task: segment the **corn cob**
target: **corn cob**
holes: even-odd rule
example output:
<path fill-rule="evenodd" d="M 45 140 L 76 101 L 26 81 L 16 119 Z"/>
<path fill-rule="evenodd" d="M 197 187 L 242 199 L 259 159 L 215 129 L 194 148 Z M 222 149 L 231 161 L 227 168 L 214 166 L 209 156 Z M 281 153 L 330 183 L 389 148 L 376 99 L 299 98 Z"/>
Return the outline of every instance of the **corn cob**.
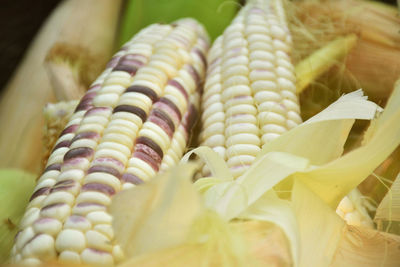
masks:
<path fill-rule="evenodd" d="M 369 214 L 368 215 L 368 210 L 372 210 L 373 208 L 371 204 L 366 200 L 357 188 L 352 190 L 349 194 L 342 199 L 337 208 L 336 213 L 344 220 L 345 220 L 348 225 L 361 226 L 370 228 L 374 228 L 374 224 Z"/>
<path fill-rule="evenodd" d="M 291 39 L 285 20 L 282 4 L 279 0 L 251 0 L 241 10 L 230 26 L 227 27 L 222 36 L 218 37 L 210 50 L 208 57 L 209 66 L 207 73 L 202 100 L 202 107 L 204 111 L 201 116 L 203 127 L 200 138 L 201 144 L 211 147 L 224 158 L 235 177 L 239 177 L 254 160 L 262 145 L 272 140 L 301 122 L 298 98 L 296 92 L 294 69 L 290 59 Z M 203 168 L 203 176 L 208 171 Z"/>
<path fill-rule="evenodd" d="M 188 136 L 196 115 L 198 90 L 205 74 L 205 63 L 203 59 L 208 47 L 208 38 L 202 26 L 190 19 L 184 19 L 170 25 L 152 25 L 141 31 L 131 40 L 112 58 L 107 67 L 82 98 L 70 120 L 61 134 L 48 160 L 46 168 L 39 180 L 21 223 L 12 252 L 12 261 L 28 264 L 33 264 L 56 259 L 62 262 L 107 265 L 112 265 L 123 258 L 123 253 L 114 241 L 111 217 L 106 211 L 111 196 L 120 190 L 132 187 L 151 178 L 160 168 L 164 169 L 177 162 L 181 156 L 188 141 Z"/>

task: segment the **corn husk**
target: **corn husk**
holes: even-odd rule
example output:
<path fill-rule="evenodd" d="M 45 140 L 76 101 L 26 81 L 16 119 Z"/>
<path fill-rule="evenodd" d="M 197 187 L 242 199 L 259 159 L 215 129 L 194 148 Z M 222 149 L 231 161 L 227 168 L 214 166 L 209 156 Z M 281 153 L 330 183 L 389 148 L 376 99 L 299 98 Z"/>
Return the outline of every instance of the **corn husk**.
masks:
<path fill-rule="evenodd" d="M 6 262 L 13 244 L 14 238 L 18 230 L 17 224 L 18 225 L 25 211 L 25 208 L 28 203 L 29 198 L 33 191 L 35 184 L 33 174 L 27 173 L 19 170 L 11 169 L 0 169 L 0 199 L 1 203 L 0 208 L 0 264 Z"/>
<path fill-rule="evenodd" d="M 394 150 L 394 146 L 400 142 L 400 118 L 398 108 L 400 97 L 400 83 L 398 83 L 391 99 L 383 112 L 379 106 L 367 100 L 360 91 L 343 96 L 321 113 L 266 145 L 255 162 L 244 175 L 234 180 L 225 167 L 218 166 L 223 162 L 214 160 L 219 156 L 209 148 L 200 147 L 186 155 L 181 164 L 186 163 L 193 154 L 197 154 L 200 159 L 206 159 L 211 171 L 211 177 L 197 180 L 193 186 L 201 193 L 204 207 L 197 217 L 183 217 L 182 222 L 176 215 L 174 224 L 189 226 L 192 220 L 192 229 L 200 221 L 209 225 L 203 228 L 201 238 L 189 231 L 186 239 L 178 235 L 171 236 L 171 240 L 177 242 L 168 247 L 160 248 L 153 244 L 145 252 L 129 254 L 126 266 L 131 266 L 135 263 L 141 266 L 157 266 L 165 262 L 170 266 L 247 266 L 241 264 L 244 258 L 248 266 L 318 266 L 375 266 L 383 264 L 395 267 L 399 259 L 400 237 L 376 230 L 360 227 L 349 226 L 335 212 L 338 202 L 364 179 Z M 367 132 L 360 147 L 343 155 L 344 145 L 355 119 L 374 120 Z M 136 238 L 147 235 L 142 233 L 137 236 L 130 229 L 136 229 L 139 222 L 145 221 L 147 226 L 149 215 L 142 217 L 140 212 L 134 221 L 125 221 L 114 226 L 117 235 L 137 242 Z M 280 232 L 285 238 L 279 238 L 271 228 L 264 237 L 261 230 L 237 232 L 229 228 L 239 220 L 243 221 L 243 225 L 247 223 L 261 222 L 280 228 Z M 113 197 L 113 205 L 124 208 L 112 211 L 114 217 L 123 218 L 130 208 L 130 204 L 140 195 L 135 195 L 137 188 L 125 194 L 124 201 L 117 197 Z M 151 186 L 155 189 L 157 183 L 165 189 L 152 190 L 151 197 L 163 199 L 167 191 L 178 192 L 179 182 L 169 183 L 157 178 Z M 182 197 L 181 202 L 174 198 L 166 206 L 162 200 L 150 208 L 154 211 L 168 217 L 172 205 L 179 209 L 186 198 Z M 182 164 L 168 175 L 181 180 L 190 180 L 193 176 L 193 170 Z M 161 239 L 157 231 L 146 231 L 150 240 Z M 162 229 L 164 220 L 155 220 L 163 217 L 156 215 L 152 221 Z M 204 220 L 209 210 L 213 211 L 217 216 L 212 219 Z M 226 231 L 210 231 L 224 222 Z M 263 258 L 266 248 L 273 251 Z M 186 193 L 195 194 L 187 185 Z M 224 245 L 216 245 L 218 240 L 224 240 Z M 264 244 L 264 251 L 256 245 Z M 164 226 L 165 232 L 170 228 L 168 224 Z M 265 244 L 264 240 L 268 240 L 274 244 Z M 191 208 L 185 205 L 185 211 Z M 172 194 L 179 199 L 179 194 Z"/>
<path fill-rule="evenodd" d="M 54 64 L 58 62 L 67 62 L 69 67 L 64 69 L 63 73 L 72 72 L 68 77 L 74 76 L 82 70 L 91 74 L 81 81 L 80 75 L 75 78 L 79 83 L 79 87 L 86 86 L 88 81 L 93 78 L 104 65 L 110 55 L 121 1 L 97 0 L 68 0 L 60 4 L 48 19 L 34 40 L 23 60 L 3 92 L 0 104 L 0 124 L 2 128 L 0 135 L 0 166 L 19 168 L 37 173 L 40 169 L 42 145 L 41 138 L 44 121 L 42 115 L 42 109 L 46 103 L 55 101 L 60 90 L 55 91 L 48 72 L 45 67 L 44 62 L 46 58 Z M 79 55 L 77 61 L 68 55 L 73 52 L 66 53 L 50 52 L 53 48 L 62 46 L 64 51 L 78 50 L 74 53 Z M 86 61 L 93 57 L 97 59 L 89 63 Z M 64 93 L 68 95 L 68 91 L 62 89 Z M 68 82 L 68 86 L 75 87 Z M 87 55 L 81 57 L 82 53 Z"/>
<path fill-rule="evenodd" d="M 391 231 L 389 232 L 400 234 L 400 173 L 393 183 L 385 196 L 378 206 L 374 219 L 377 223 L 380 230 L 385 231 Z"/>
<path fill-rule="evenodd" d="M 397 9 L 391 6 L 370 1 L 352 0 L 323 0 L 321 1 L 296 1 L 296 7 L 292 8 L 289 18 L 294 41 L 294 60 L 298 61 L 317 49 L 340 36 L 344 36 L 352 33 L 358 36 L 359 40 L 346 59 L 344 67 L 337 68 L 332 75 L 336 76 L 336 82 L 340 81 L 347 86 L 338 88 L 342 92 L 348 92 L 360 88 L 373 100 L 383 104 L 388 98 L 400 71 L 400 50 L 398 30 L 400 26 L 400 20 Z M 333 89 L 332 81 L 325 80 L 324 84 L 330 84 Z"/>

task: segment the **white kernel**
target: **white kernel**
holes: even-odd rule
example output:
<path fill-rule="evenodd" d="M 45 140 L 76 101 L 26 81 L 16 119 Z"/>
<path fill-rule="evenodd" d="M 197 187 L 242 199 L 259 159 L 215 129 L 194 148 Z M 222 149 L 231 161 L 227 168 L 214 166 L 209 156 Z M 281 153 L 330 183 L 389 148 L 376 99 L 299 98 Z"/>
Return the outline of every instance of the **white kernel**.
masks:
<path fill-rule="evenodd" d="M 84 178 L 85 174 L 83 170 L 81 169 L 68 169 L 62 172 L 61 172 L 57 180 L 57 182 L 67 180 L 73 180 L 79 182 Z"/>
<path fill-rule="evenodd" d="M 42 263 L 39 259 L 35 258 L 31 257 L 33 258 L 26 258 L 19 262 L 22 266 L 38 266 Z"/>
<path fill-rule="evenodd" d="M 237 96 L 241 96 L 246 95 L 251 96 L 252 94 L 252 89 L 247 85 L 235 85 L 227 88 L 223 91 L 221 97 L 223 102 L 225 102 L 232 98 L 236 97 Z"/>
<path fill-rule="evenodd" d="M 268 133 L 273 133 L 282 134 L 288 131 L 287 130 L 284 126 L 273 124 L 267 124 L 262 126 L 262 130 L 263 134 Z"/>
<path fill-rule="evenodd" d="M 265 133 L 267 134 L 263 134 L 261 140 L 263 145 L 270 142 L 275 139 L 279 137 L 281 135 L 277 133 Z"/>
<path fill-rule="evenodd" d="M 91 203 L 96 203 L 104 205 L 109 205 L 111 202 L 111 198 L 106 195 L 100 192 L 88 191 L 86 192 L 81 192 L 78 196 L 76 200 L 76 203 L 88 202 Z"/>
<path fill-rule="evenodd" d="M 62 223 L 58 220 L 53 218 L 39 218 L 41 219 L 35 221 L 32 226 L 36 233 L 45 233 L 49 235 L 56 236 L 54 235 L 58 234 L 62 227 Z"/>
<path fill-rule="evenodd" d="M 33 222 L 39 218 L 40 210 L 40 209 L 36 207 L 28 208 L 24 215 L 20 223 L 20 228 L 24 228 L 28 227 L 28 226 L 33 224 Z"/>
<path fill-rule="evenodd" d="M 36 186 L 33 192 L 34 192 L 39 189 L 45 187 L 52 187 L 56 182 L 56 180 L 54 179 L 44 179 L 46 180 L 42 180 L 40 183 L 39 182 Z"/>
<path fill-rule="evenodd" d="M 82 147 L 88 147 L 94 149 L 97 147 L 98 141 L 96 140 L 88 139 L 84 138 L 86 139 L 80 139 L 76 140 L 70 145 L 69 149 L 77 148 Z"/>
<path fill-rule="evenodd" d="M 81 124 L 78 130 L 77 129 L 77 133 L 88 132 L 95 132 L 99 134 L 101 134 L 103 132 L 104 128 L 104 126 L 100 124 L 92 123 L 90 124 Z"/>
<path fill-rule="evenodd" d="M 112 217 L 107 213 L 103 211 L 95 211 L 87 214 L 86 217 L 93 225 L 102 224 L 109 224 L 109 226 L 112 222 Z"/>
<path fill-rule="evenodd" d="M 56 170 L 52 170 L 48 171 L 41 175 L 38 181 L 38 184 L 43 182 L 47 180 L 55 180 L 58 176 L 60 173 L 60 171 Z"/>
<path fill-rule="evenodd" d="M 265 80 L 259 80 L 251 83 L 251 87 L 255 93 L 262 91 L 278 91 L 278 87 L 276 83 L 277 82 Z"/>
<path fill-rule="evenodd" d="M 219 146 L 223 146 L 225 143 L 225 136 L 222 134 L 217 134 L 212 136 L 211 136 L 205 140 L 202 144 L 203 145 L 211 147 Z"/>
<path fill-rule="evenodd" d="M 72 229 L 64 229 L 58 235 L 55 243 L 55 247 L 58 252 L 63 252 L 61 251 L 68 250 L 78 252 L 80 252 L 84 250 L 86 246 L 86 242 L 84 234 L 80 231 Z"/>
<path fill-rule="evenodd" d="M 109 116 L 101 116 L 104 114 L 100 114 L 94 113 L 96 114 L 91 115 L 93 114 L 87 116 L 83 119 L 82 124 L 99 124 L 103 126 L 104 127 L 108 124 L 109 120 Z"/>
<path fill-rule="evenodd" d="M 117 263 L 123 260 L 124 258 L 124 254 L 120 246 L 119 245 L 115 245 L 113 248 L 112 254 L 114 258 Z"/>
<path fill-rule="evenodd" d="M 130 168 L 133 167 L 137 168 L 141 170 L 146 173 L 146 177 L 153 177 L 156 173 L 154 169 L 146 162 L 145 161 L 140 159 L 137 157 L 132 157 L 129 161 L 128 165 Z M 145 179 L 144 177 L 140 177 L 140 178 Z"/>
<path fill-rule="evenodd" d="M 66 217 L 69 216 L 70 212 L 71 212 L 71 208 L 70 206 L 66 204 L 62 204 L 58 205 L 57 204 L 54 206 L 50 206 L 42 208 L 40 213 L 42 217 L 49 217 L 57 219 L 61 221 L 65 220 Z"/>
<path fill-rule="evenodd" d="M 202 131 L 201 136 L 200 135 L 201 140 L 205 140 L 212 136 L 216 135 L 217 134 L 221 134 L 224 132 L 225 128 L 225 124 L 222 122 L 218 122 L 211 125 L 210 125 Z"/>
<path fill-rule="evenodd" d="M 259 120 L 261 125 L 269 124 L 274 123 L 272 124 L 282 125 L 282 126 L 286 125 L 286 117 L 280 114 L 272 112 L 261 112 L 257 115 L 259 116 Z"/>
<path fill-rule="evenodd" d="M 235 144 L 237 145 L 233 145 L 227 148 L 226 152 L 226 156 L 229 158 L 231 158 L 238 155 L 244 155 L 257 156 L 257 155 L 261 149 L 260 148 L 259 146 L 247 144 Z"/>
<path fill-rule="evenodd" d="M 113 158 L 123 163 L 125 165 L 128 159 L 129 158 L 122 153 L 116 150 L 110 149 L 101 149 L 97 151 L 96 150 L 94 157 L 95 159 L 100 158 Z"/>
<path fill-rule="evenodd" d="M 29 227 L 23 230 L 18 235 L 16 239 L 16 245 L 17 251 L 21 251 L 22 247 L 32 238 L 33 238 L 35 234 L 33 228 L 31 227 Z"/>
<path fill-rule="evenodd" d="M 118 151 L 122 153 L 127 157 L 129 157 L 131 154 L 131 150 L 127 147 L 123 145 L 113 142 L 104 142 L 104 141 L 100 143 L 97 148 L 98 150 L 105 149 L 113 149 Z"/>
<path fill-rule="evenodd" d="M 110 83 L 108 84 L 103 86 L 103 89 L 102 87 L 101 92 L 106 94 L 109 93 L 118 94 L 122 94 L 125 90 L 128 85 L 129 87 L 129 84 L 128 84 L 125 86 L 124 86 L 117 84 L 110 84 Z M 113 83 L 120 82 L 114 79 L 110 81 Z"/>
<path fill-rule="evenodd" d="M 276 58 L 274 54 L 272 52 L 261 50 L 250 51 L 249 57 L 251 61 L 256 60 L 261 60 L 265 61 L 274 62 Z"/>
<path fill-rule="evenodd" d="M 241 133 L 248 133 L 253 134 L 258 136 L 259 134 L 259 129 L 256 125 L 249 123 L 238 123 L 230 125 L 225 129 L 225 135 L 228 136 L 229 136 Z"/>
<path fill-rule="evenodd" d="M 203 124 L 203 128 L 205 129 L 211 125 L 215 123 L 222 122 L 224 122 L 225 118 L 225 114 L 222 112 L 217 112 L 215 113 L 209 117 L 204 119 Z"/>
<path fill-rule="evenodd" d="M 108 238 L 108 237 L 98 232 L 93 230 L 90 230 L 85 233 L 88 247 L 104 251 L 108 252 L 112 252 L 113 247 L 111 242 Z"/>
<path fill-rule="evenodd" d="M 238 115 L 231 117 L 227 117 L 225 121 L 225 125 L 229 126 L 235 124 L 240 123 L 244 123 L 257 124 L 258 122 L 256 116 L 249 114 L 238 114 Z"/>
<path fill-rule="evenodd" d="M 93 100 L 93 104 L 97 107 L 115 107 L 118 101 L 119 97 L 119 95 L 114 93 L 108 93 L 104 94 L 98 94 Z"/>
<path fill-rule="evenodd" d="M 70 193 L 62 191 L 57 191 L 49 194 L 43 203 L 43 206 L 52 205 L 50 204 L 64 203 L 70 206 L 74 203 L 75 197 L 75 196 Z"/>
<path fill-rule="evenodd" d="M 226 146 L 231 146 L 237 144 L 250 144 L 258 146 L 260 146 L 260 140 L 258 136 L 253 134 L 243 133 L 239 134 L 237 134 L 229 137 L 226 141 Z"/>
<path fill-rule="evenodd" d="M 115 263 L 114 262 L 112 255 L 109 253 L 92 249 L 90 248 L 86 248 L 81 254 L 81 259 L 83 263 L 92 265 L 101 266 L 111 266 Z"/>
<path fill-rule="evenodd" d="M 135 185 L 129 182 L 125 182 L 124 184 L 123 182 L 122 189 L 123 190 L 125 190 L 135 187 Z"/>
<path fill-rule="evenodd" d="M 206 109 L 204 111 L 202 115 L 205 118 L 207 118 L 214 114 L 218 112 L 220 112 L 224 110 L 223 104 L 220 102 L 218 102 L 211 105 Z"/>
<path fill-rule="evenodd" d="M 240 165 L 249 165 L 253 163 L 256 157 L 248 155 L 237 155 L 239 156 L 234 156 L 228 159 L 227 163 L 228 167 L 232 167 Z"/>
<path fill-rule="evenodd" d="M 129 167 L 126 169 L 126 173 L 132 174 L 138 177 L 144 181 L 150 180 L 151 176 L 140 168 L 134 167 Z"/>
<path fill-rule="evenodd" d="M 109 224 L 97 224 L 93 229 L 106 236 L 110 239 L 113 239 L 114 237 L 114 232 L 112 226 Z M 135 186 L 134 185 L 130 183 L 125 183 L 133 186 Z"/>
<path fill-rule="evenodd" d="M 298 103 L 288 99 L 284 99 L 282 102 L 283 105 L 285 106 L 287 110 L 293 111 L 297 113 L 300 113 L 300 108 Z"/>
<path fill-rule="evenodd" d="M 257 113 L 257 109 L 254 105 L 244 104 L 240 104 L 228 108 L 227 110 L 226 108 L 226 115 L 227 117 L 234 116 L 238 114 L 250 114 L 255 116 Z"/>
<path fill-rule="evenodd" d="M 236 76 L 232 76 L 223 81 L 223 85 L 222 83 L 223 88 L 226 88 L 237 85 L 249 85 L 249 80 L 247 76 L 238 75 Z"/>
<path fill-rule="evenodd" d="M 260 80 L 265 80 L 275 82 L 276 80 L 276 75 L 274 71 L 269 70 L 257 69 L 256 69 L 251 71 L 249 77 L 252 82 Z"/>
<path fill-rule="evenodd" d="M 79 264 L 81 263 L 80 254 L 74 251 L 64 250 L 59 255 L 59 256 L 58 260 L 63 263 L 74 264 Z"/>
<path fill-rule="evenodd" d="M 274 25 L 273 24 L 270 28 L 270 30 L 272 37 L 277 39 L 284 40 L 285 40 L 285 38 L 288 33 L 281 27 Z"/>
<path fill-rule="evenodd" d="M 83 216 L 73 215 L 69 217 L 68 218 L 64 224 L 64 228 L 67 229 L 74 229 L 79 231 L 84 232 L 90 229 L 91 229 L 92 225 L 90 221 L 85 217 Z"/>
<path fill-rule="evenodd" d="M 54 259 L 56 256 L 56 252 L 54 248 L 54 240 L 52 236 L 45 234 L 41 234 L 36 236 L 27 244 L 25 246 L 22 250 L 22 256 L 25 258 L 33 257 L 37 257 L 43 260 Z"/>
<path fill-rule="evenodd" d="M 121 186 L 121 183 L 119 179 L 112 175 L 107 173 L 99 172 L 95 172 L 87 175 L 85 179 L 85 184 L 87 183 L 91 183 L 95 182 L 96 183 L 105 184 L 111 186 L 115 191 L 119 191 Z"/>

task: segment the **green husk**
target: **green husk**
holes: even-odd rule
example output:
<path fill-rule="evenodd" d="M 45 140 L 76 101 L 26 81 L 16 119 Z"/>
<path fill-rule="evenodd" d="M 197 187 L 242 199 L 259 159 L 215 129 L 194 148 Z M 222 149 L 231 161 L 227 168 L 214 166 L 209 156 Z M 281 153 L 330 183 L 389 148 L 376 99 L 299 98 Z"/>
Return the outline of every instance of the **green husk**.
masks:
<path fill-rule="evenodd" d="M 234 16 L 240 6 L 238 0 L 206 0 L 202 1 L 192 0 L 170 0 L 166 1 L 154 0 L 129 0 L 126 4 L 125 12 L 122 19 L 121 28 L 118 40 L 120 46 L 131 38 L 131 36 L 146 26 L 153 23 L 169 23 L 177 19 L 184 17 L 191 17 L 196 19 L 204 25 L 211 38 L 214 39 L 221 34 Z"/>
<path fill-rule="evenodd" d="M 35 175 L 20 170 L 12 169 L 0 169 L 0 247 L 0 264 L 4 263 L 8 260 L 9 254 L 13 244 L 14 238 L 18 230 L 18 225 L 24 213 L 26 206 L 35 186 Z"/>

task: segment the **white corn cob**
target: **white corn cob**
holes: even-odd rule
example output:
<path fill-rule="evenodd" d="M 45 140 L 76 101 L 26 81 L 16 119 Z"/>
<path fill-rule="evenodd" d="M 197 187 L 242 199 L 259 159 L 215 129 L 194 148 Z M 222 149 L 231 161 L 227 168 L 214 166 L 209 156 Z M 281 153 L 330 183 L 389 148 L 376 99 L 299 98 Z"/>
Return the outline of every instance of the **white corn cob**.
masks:
<path fill-rule="evenodd" d="M 210 50 L 208 57 L 209 66 L 207 73 L 202 104 L 202 120 L 203 128 L 200 139 L 202 145 L 210 146 L 224 158 L 235 177 L 239 177 L 254 160 L 262 145 L 301 123 L 299 104 L 296 92 L 294 69 L 290 57 L 290 52 L 292 47 L 290 34 L 286 24 L 283 9 L 280 0 L 250 0 L 241 10 L 231 24 L 215 42 Z M 207 170 L 203 168 L 203 175 L 207 175 Z"/>
<path fill-rule="evenodd" d="M 200 24 L 190 19 L 184 19 L 170 25 L 152 25 L 141 31 L 114 56 L 101 76 L 96 80 L 80 102 L 66 127 L 60 136 L 48 160 L 46 168 L 39 180 L 20 226 L 21 230 L 16 238 L 12 253 L 13 262 L 33 264 L 56 259 L 62 262 L 107 265 L 116 264 L 123 256 L 120 247 L 115 242 L 110 216 L 106 210 L 111 200 L 111 196 L 122 189 L 129 188 L 149 179 L 161 168 L 165 168 L 177 162 L 184 151 L 198 105 L 196 97 L 205 74 L 205 63 L 202 59 L 208 48 L 208 36 Z"/>
<path fill-rule="evenodd" d="M 346 221 L 347 224 L 357 226 L 362 226 L 370 228 L 374 228 L 374 224 L 369 214 L 368 215 L 368 210 L 374 209 L 371 204 L 371 203 L 366 200 L 362 195 L 360 191 L 356 188 L 356 189 L 352 190 L 349 194 L 342 199 L 337 208 L 336 212 L 342 219 Z"/>

